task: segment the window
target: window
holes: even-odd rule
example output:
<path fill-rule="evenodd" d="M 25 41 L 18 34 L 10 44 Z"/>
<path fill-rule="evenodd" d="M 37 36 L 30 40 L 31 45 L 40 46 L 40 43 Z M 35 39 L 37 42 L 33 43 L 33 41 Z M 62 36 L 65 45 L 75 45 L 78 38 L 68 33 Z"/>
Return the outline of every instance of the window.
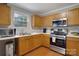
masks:
<path fill-rule="evenodd" d="M 14 12 L 14 26 L 17 27 L 26 27 L 27 25 L 27 17 L 22 14 Z"/>

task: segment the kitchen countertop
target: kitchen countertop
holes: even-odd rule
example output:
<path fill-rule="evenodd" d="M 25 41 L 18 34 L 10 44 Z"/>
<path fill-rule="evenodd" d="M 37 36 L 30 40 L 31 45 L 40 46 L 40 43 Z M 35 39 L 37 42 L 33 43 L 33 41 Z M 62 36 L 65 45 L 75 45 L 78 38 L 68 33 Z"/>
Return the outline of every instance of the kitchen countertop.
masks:
<path fill-rule="evenodd" d="M 32 33 L 28 35 L 17 35 L 10 37 L 8 37 L 0 38 L 0 40 L 4 40 L 17 38 L 22 37 L 35 35 L 42 34 L 51 34 L 49 33 Z M 70 37 L 79 38 L 79 36 L 71 35 L 67 35 L 67 37 Z"/>
<path fill-rule="evenodd" d="M 67 35 L 67 37 L 70 37 L 79 38 L 79 36 L 71 35 Z"/>
<path fill-rule="evenodd" d="M 17 38 L 22 37 L 35 35 L 42 34 L 51 34 L 49 33 L 32 33 L 28 35 L 17 35 L 10 37 L 8 37 L 0 38 L 0 40 L 4 40 Z"/>

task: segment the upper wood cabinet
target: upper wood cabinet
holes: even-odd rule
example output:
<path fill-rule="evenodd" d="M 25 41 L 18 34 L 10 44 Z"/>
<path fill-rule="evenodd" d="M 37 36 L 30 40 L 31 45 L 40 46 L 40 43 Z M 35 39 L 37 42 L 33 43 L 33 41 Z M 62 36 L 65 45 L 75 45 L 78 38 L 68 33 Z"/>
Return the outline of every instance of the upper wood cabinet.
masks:
<path fill-rule="evenodd" d="M 67 18 L 67 12 L 63 12 L 63 13 L 54 14 L 54 20 L 58 20 L 62 18 Z"/>
<path fill-rule="evenodd" d="M 43 18 L 44 24 L 43 22 L 43 27 L 52 27 L 52 21 L 54 18 L 54 16 L 50 15 L 48 16 L 44 16 Z"/>
<path fill-rule="evenodd" d="M 45 27 L 52 27 L 52 21 L 55 20 L 59 20 L 59 19 L 67 17 L 67 12 L 62 12 L 64 13 L 60 13 L 51 15 L 45 16 L 44 15 L 43 20 L 44 24 L 43 22 L 44 26 Z"/>
<path fill-rule="evenodd" d="M 32 18 L 32 27 L 35 28 L 42 28 L 43 26 L 43 21 L 42 17 L 37 15 L 33 15 Z"/>
<path fill-rule="evenodd" d="M 70 10 L 68 12 L 68 25 L 79 25 L 79 8 L 74 9 Z"/>
<path fill-rule="evenodd" d="M 11 19 L 11 11 L 10 13 L 11 10 L 9 6 L 6 5 L 8 4 L 0 4 L 0 25 L 6 25 L 4 26 L 9 25 L 10 25 Z"/>
<path fill-rule="evenodd" d="M 69 37 L 67 37 L 66 44 L 66 54 L 70 55 L 74 55 L 79 56 L 79 38 Z"/>
<path fill-rule="evenodd" d="M 62 18 L 67 18 L 68 22 L 68 25 L 79 25 L 79 8 L 75 8 L 75 9 L 65 11 L 65 12 L 55 14 L 46 16 L 42 16 L 41 18 L 41 16 L 37 16 L 37 15 L 32 16 L 32 26 L 38 28 L 48 27 L 52 27 L 52 21 L 54 20 L 58 20 Z"/>

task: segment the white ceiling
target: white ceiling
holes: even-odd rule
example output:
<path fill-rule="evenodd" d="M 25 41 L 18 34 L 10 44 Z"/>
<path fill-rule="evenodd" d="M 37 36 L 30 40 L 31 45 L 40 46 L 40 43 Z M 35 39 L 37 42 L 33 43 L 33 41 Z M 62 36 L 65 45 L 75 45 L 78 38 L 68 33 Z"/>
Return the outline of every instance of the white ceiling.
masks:
<path fill-rule="evenodd" d="M 17 6 L 26 10 L 28 10 L 28 11 L 33 13 L 36 14 L 42 15 L 50 13 L 52 11 L 53 13 L 53 11 L 62 9 L 68 7 L 76 5 L 76 3 L 13 3 L 13 5 Z"/>

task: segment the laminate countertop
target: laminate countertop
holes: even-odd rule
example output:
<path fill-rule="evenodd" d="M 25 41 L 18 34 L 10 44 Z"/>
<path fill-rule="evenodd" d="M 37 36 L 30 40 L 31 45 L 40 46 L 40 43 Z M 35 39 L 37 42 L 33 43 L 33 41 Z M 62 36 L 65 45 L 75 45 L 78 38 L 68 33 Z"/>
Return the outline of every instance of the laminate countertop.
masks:
<path fill-rule="evenodd" d="M 79 36 L 71 35 L 67 35 L 67 37 L 79 38 Z"/>
<path fill-rule="evenodd" d="M 49 33 L 32 33 L 28 35 L 17 35 L 9 37 L 6 37 L 0 38 L 0 40 L 4 40 L 13 39 L 21 37 L 29 36 L 41 34 L 51 34 Z"/>

